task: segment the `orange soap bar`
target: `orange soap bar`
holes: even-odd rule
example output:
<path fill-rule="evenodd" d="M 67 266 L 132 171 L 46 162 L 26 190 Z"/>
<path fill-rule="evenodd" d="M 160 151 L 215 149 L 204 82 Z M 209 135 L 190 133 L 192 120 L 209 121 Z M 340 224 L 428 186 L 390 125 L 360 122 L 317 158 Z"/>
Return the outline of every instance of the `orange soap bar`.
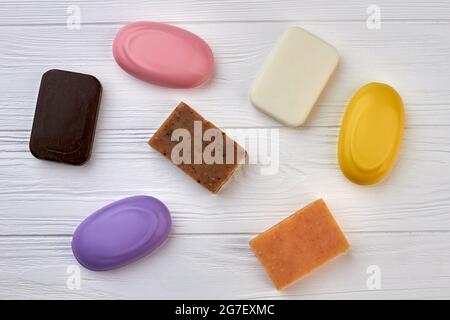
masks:
<path fill-rule="evenodd" d="M 250 246 L 278 290 L 283 289 L 325 263 L 348 250 L 350 246 L 344 235 L 323 200 L 319 199 L 293 214 L 279 223 L 267 230 L 250 241 Z"/>

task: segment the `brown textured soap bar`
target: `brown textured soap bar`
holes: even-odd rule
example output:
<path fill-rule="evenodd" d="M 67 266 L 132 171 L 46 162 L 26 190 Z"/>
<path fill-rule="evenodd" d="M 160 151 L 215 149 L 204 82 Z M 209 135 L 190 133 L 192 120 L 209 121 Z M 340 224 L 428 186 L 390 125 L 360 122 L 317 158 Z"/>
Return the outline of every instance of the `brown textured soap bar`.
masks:
<path fill-rule="evenodd" d="M 58 70 L 49 70 L 42 77 L 34 118 L 29 147 L 31 152 L 36 158 L 61 162 L 78 165 L 82 164 L 88 160 L 91 152 L 102 89 L 100 82 L 94 77 L 90 75 Z"/>
<path fill-rule="evenodd" d="M 323 200 L 319 199 L 298 211 L 250 241 L 250 246 L 261 263 L 277 289 L 281 290 L 325 263 L 348 250 L 350 246 Z"/>
<path fill-rule="evenodd" d="M 206 120 L 199 114 L 185 103 L 181 102 L 170 115 L 149 141 L 149 145 L 162 154 L 195 180 L 210 191 L 214 193 L 218 192 L 231 176 L 245 157 L 246 153 L 243 148 L 210 122 Z M 216 138 L 208 139 L 202 138 L 208 136 L 208 133 L 215 133 L 217 138 L 221 141 L 222 148 L 216 148 L 212 153 L 204 153 L 213 149 L 211 143 L 216 142 Z M 212 163 L 203 155 L 207 155 L 212 154 L 216 160 Z M 189 135 L 190 141 L 186 140 L 186 136 L 180 137 L 177 133 L 184 133 Z M 178 152 L 183 141 L 185 146 L 190 149 L 184 148 L 183 152 Z M 179 155 L 183 155 L 184 161 L 180 163 L 179 159 L 173 159 Z"/>

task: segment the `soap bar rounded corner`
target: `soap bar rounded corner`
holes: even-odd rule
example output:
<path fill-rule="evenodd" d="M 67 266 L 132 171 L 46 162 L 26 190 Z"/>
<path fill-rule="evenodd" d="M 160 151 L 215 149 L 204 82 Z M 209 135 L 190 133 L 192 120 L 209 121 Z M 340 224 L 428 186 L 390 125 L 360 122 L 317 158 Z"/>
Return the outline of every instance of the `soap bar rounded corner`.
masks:
<path fill-rule="evenodd" d="M 395 163 L 403 136 L 405 118 L 404 103 L 396 90 L 387 84 L 376 82 L 372 82 L 363 86 L 356 91 L 347 105 L 343 118 L 339 135 L 338 150 L 338 161 L 342 172 L 352 182 L 362 185 L 370 185 L 379 182 L 389 174 Z"/>
<path fill-rule="evenodd" d="M 284 32 L 267 57 L 261 70 L 251 88 L 251 102 L 259 110 L 285 125 L 294 128 L 303 125 L 307 120 L 310 113 L 327 84 L 338 64 L 339 58 L 336 48 L 308 31 L 300 27 L 291 27 Z"/>
<path fill-rule="evenodd" d="M 340 60 L 340 56 L 339 52 L 335 46 L 326 41 L 320 37 L 309 31 L 299 26 L 293 26 L 286 31 L 286 33 L 290 31 L 291 30 L 297 30 L 303 33 L 307 34 L 312 37 L 316 39 L 322 43 L 328 46 L 334 54 L 335 58 L 335 67 L 337 66 Z"/>
<path fill-rule="evenodd" d="M 133 196 L 113 202 L 101 208 L 90 215 L 77 227 L 73 235 L 71 245 L 74 256 L 79 263 L 86 268 L 93 271 L 106 271 L 122 267 L 142 258 L 155 250 L 163 244 L 168 237 L 171 227 L 171 217 L 168 209 L 159 199 L 148 196 Z"/>
<path fill-rule="evenodd" d="M 113 56 L 120 67 L 130 74 L 144 81 L 161 86 L 173 88 L 194 88 L 202 85 L 210 79 L 214 71 L 214 58 L 211 48 L 203 39 L 191 32 L 178 27 L 163 23 L 143 22 L 133 22 L 121 28 L 117 33 L 113 43 Z"/>
<path fill-rule="evenodd" d="M 35 158 L 80 166 L 88 162 L 91 156 L 102 92 L 101 82 L 94 75 L 59 69 L 49 69 L 42 73 L 29 142 L 29 151 Z M 63 103 L 64 108 L 60 108 Z"/>
<path fill-rule="evenodd" d="M 295 120 L 289 119 L 284 119 L 283 122 L 288 128 L 297 128 L 301 126 L 307 121 L 308 117 L 308 115 L 304 118 Z"/>
<path fill-rule="evenodd" d="M 305 117 L 300 119 L 297 119 L 296 121 L 291 118 L 287 118 L 279 117 L 279 115 L 270 112 L 270 108 L 265 107 L 261 105 L 260 104 L 255 98 L 254 95 L 254 89 L 255 85 L 253 85 L 250 90 L 249 99 L 253 107 L 259 111 L 269 116 L 274 119 L 274 120 L 279 122 L 290 128 L 296 128 L 304 124 L 308 118 L 309 114 Z"/>

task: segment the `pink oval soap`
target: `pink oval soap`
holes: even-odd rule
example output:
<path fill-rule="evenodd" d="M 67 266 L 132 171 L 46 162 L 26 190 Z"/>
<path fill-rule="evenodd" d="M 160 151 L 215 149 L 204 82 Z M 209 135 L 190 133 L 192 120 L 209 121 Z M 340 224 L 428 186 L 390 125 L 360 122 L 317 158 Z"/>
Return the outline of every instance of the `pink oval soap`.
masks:
<path fill-rule="evenodd" d="M 214 59 L 211 49 L 204 40 L 192 33 L 183 29 L 163 23 L 147 22 L 135 22 L 127 25 L 117 32 L 113 45 L 113 54 L 116 61 L 124 70 L 136 77 L 145 81 L 162 86 L 177 88 L 190 88 L 198 86 L 207 81 L 213 73 Z"/>

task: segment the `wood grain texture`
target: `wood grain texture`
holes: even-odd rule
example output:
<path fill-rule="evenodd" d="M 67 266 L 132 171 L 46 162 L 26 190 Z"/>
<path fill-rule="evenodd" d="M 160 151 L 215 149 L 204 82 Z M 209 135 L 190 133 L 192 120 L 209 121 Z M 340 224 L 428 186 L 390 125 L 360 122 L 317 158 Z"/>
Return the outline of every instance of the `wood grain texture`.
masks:
<path fill-rule="evenodd" d="M 220 1 L 206 0 L 134 0 L 132 4 L 123 0 L 101 0 L 97 1 L 85 0 L 44 0 L 37 2 L 33 0 L 3 0 L 0 8 L 1 24 L 6 25 L 41 24 L 65 24 L 68 16 L 66 9 L 72 5 L 78 5 L 81 10 L 83 23 L 102 23 L 125 22 L 141 20 L 147 20 L 168 22 L 191 21 L 196 22 L 215 21 L 284 21 L 288 20 L 315 21 L 345 21 L 352 20 L 365 21 L 367 17 L 366 9 L 370 5 L 377 4 L 382 10 L 382 18 L 388 20 L 448 20 L 450 15 L 450 4 L 444 0 L 433 0 L 429 1 L 417 0 L 379 0 L 375 2 L 370 0 L 348 0 L 342 1 L 324 0 L 320 1 L 308 0 L 251 0 L 247 1 L 235 0 L 224 0 Z"/>
<path fill-rule="evenodd" d="M 448 176 L 441 172 L 447 172 L 450 164 L 450 142 L 443 135 L 442 127 L 431 127 L 425 126 L 406 130 L 405 137 L 397 164 L 392 173 L 385 181 L 374 186 L 363 187 L 352 184 L 342 175 L 337 164 L 336 147 L 338 128 L 319 127 L 294 129 L 279 129 L 279 169 L 271 175 L 263 175 L 261 169 L 268 166 L 253 164 L 242 169 L 227 188 L 217 195 L 212 195 L 197 184 L 158 153 L 150 148 L 146 143 L 153 130 L 98 130 L 93 157 L 87 165 L 80 167 L 68 166 L 34 159 L 28 150 L 28 132 L 13 132 L 0 136 L 0 181 L 0 234 L 71 234 L 77 224 L 89 213 L 115 199 L 136 194 L 150 194 L 161 198 L 173 212 L 175 233 L 259 232 L 318 197 L 324 197 L 346 231 L 389 231 L 450 230 L 450 198 L 450 182 Z"/>
<path fill-rule="evenodd" d="M 0 8 L 0 258 L 0 298 L 280 298 L 284 299 L 387 298 L 450 298 L 450 175 L 450 89 L 450 5 L 447 1 L 381 0 L 376 3 L 381 8 L 382 26 L 380 30 L 368 30 L 366 9 L 373 1 L 289 1 L 136 0 L 131 3 L 123 0 L 91 0 L 2 1 Z M 245 167 L 219 195 L 213 197 L 149 147 L 146 142 L 178 102 L 185 100 L 210 121 L 229 132 L 237 128 L 248 133 L 260 128 L 259 140 L 267 142 L 269 132 L 278 133 L 279 167 L 273 175 L 262 175 L 262 162 Z M 173 233 L 166 245 L 153 255 L 133 265 L 113 272 L 95 273 L 82 269 L 82 289 L 67 290 L 67 266 L 76 264 L 69 247 L 73 229 L 90 213 L 113 200 L 137 194 L 153 195 L 164 201 L 173 213 Z M 302 26 L 338 48 L 341 59 L 339 66 L 304 127 L 289 130 L 253 108 L 248 99 L 248 91 L 271 48 L 285 29 L 292 26 Z M 93 74 L 101 80 L 104 90 L 92 159 L 86 166 L 74 167 L 34 159 L 27 149 L 40 78 L 51 67 Z M 397 163 L 391 175 L 382 183 L 368 187 L 355 186 L 345 179 L 337 166 L 336 145 L 340 123 L 346 103 L 357 88 L 370 81 L 386 82 L 394 86 L 404 98 L 407 118 L 405 136 Z M 178 90 L 156 87 L 133 78 L 120 69 L 112 58 L 111 43 L 117 30 L 126 23 L 135 20 L 167 21 L 197 33 L 210 44 L 216 59 L 215 76 L 205 87 L 189 90 Z M 333 262 L 284 292 L 275 291 L 248 246 L 248 239 L 319 197 L 324 198 L 352 244 L 350 254 Z M 368 265 L 379 265 L 382 273 L 382 290 L 367 290 Z M 74 4 L 81 8 L 81 30 L 69 30 L 66 26 L 68 6 Z"/>
<path fill-rule="evenodd" d="M 255 235 L 193 235 L 171 236 L 162 248 L 140 261 L 124 268 L 108 272 L 93 272 L 81 268 L 81 290 L 68 289 L 66 283 L 68 278 L 67 269 L 70 265 L 77 265 L 70 251 L 70 237 L 0 237 L 0 244 L 0 288 L 9 288 L 2 291 L 2 298 L 81 298 L 132 298 L 139 299 L 160 298 L 191 299 L 201 298 L 244 299 L 318 299 L 353 298 L 364 299 L 387 298 L 420 298 L 439 299 L 448 298 L 450 290 L 450 256 L 442 253 L 450 250 L 449 233 L 374 233 L 370 234 L 348 233 L 348 238 L 352 246 L 351 251 L 323 266 L 306 278 L 281 292 L 276 291 L 256 259 L 248 248 L 248 241 Z M 367 267 L 377 265 L 381 271 L 381 290 L 369 290 L 366 285 Z"/>
<path fill-rule="evenodd" d="M 174 90 L 149 85 L 130 76 L 117 66 L 112 57 L 111 44 L 115 34 L 121 25 L 109 26 L 83 26 L 81 30 L 68 30 L 63 26 L 27 27 L 4 27 L 0 39 L 5 45 L 0 52 L 2 95 L 0 99 L 1 108 L 0 129 L 30 129 L 31 125 L 40 78 L 43 72 L 52 68 L 60 68 L 95 74 L 102 82 L 104 88 L 99 129 L 156 129 L 180 100 L 185 100 L 202 114 L 220 126 L 231 127 L 271 127 L 280 125 L 251 106 L 248 97 L 250 87 L 272 46 L 285 29 L 298 23 L 227 23 L 223 24 L 178 24 L 206 38 L 216 55 L 216 70 L 214 78 L 206 86 L 192 90 Z M 383 81 L 391 84 L 401 93 L 406 105 L 407 125 L 450 125 L 450 93 L 447 86 L 450 81 L 450 43 L 448 39 L 450 24 L 426 24 L 386 22 L 380 31 L 368 30 L 363 23 L 306 23 L 300 25 L 321 36 L 338 49 L 341 57 L 340 65 L 320 99 L 306 126 L 338 126 L 346 103 L 357 88 L 369 81 Z"/>

